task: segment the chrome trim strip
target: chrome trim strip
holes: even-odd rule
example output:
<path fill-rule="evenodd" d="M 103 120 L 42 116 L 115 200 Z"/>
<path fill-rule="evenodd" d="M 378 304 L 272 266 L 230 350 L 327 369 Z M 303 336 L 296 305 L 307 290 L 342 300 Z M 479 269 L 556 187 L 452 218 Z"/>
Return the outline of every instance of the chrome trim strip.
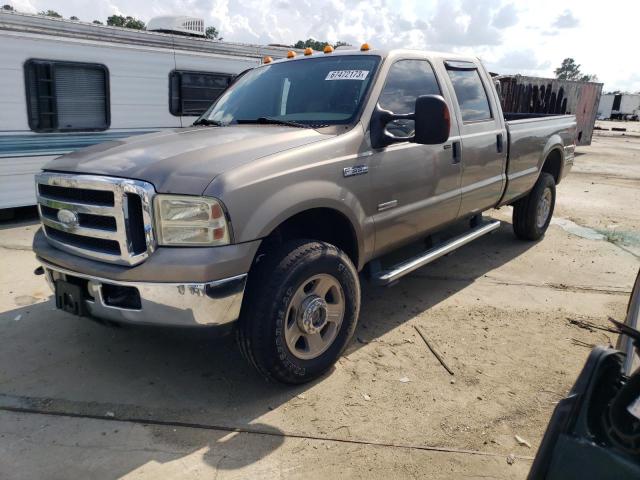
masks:
<path fill-rule="evenodd" d="M 153 217 L 153 199 L 156 189 L 149 183 L 136 180 L 93 175 L 44 172 L 36 175 L 36 189 L 38 193 L 39 211 L 42 222 L 50 228 L 86 237 L 104 239 L 116 241 L 120 248 L 120 256 L 72 245 L 51 238 L 45 231 L 45 236 L 50 243 L 60 249 L 84 257 L 124 265 L 131 266 L 141 263 L 155 250 L 157 244 L 154 232 Z M 77 213 L 85 213 L 114 217 L 117 231 L 111 232 L 107 230 L 76 226 L 65 226 L 43 216 L 41 205 L 59 209 L 67 209 Z M 38 185 L 48 185 L 61 187 L 114 192 L 114 206 L 95 205 L 88 202 L 58 200 L 39 193 Z M 135 253 L 130 239 L 128 219 L 128 193 L 138 195 L 141 201 L 146 250 L 141 253 Z"/>
<path fill-rule="evenodd" d="M 44 266 L 48 285 L 55 291 L 54 282 L 62 276 L 78 277 L 88 281 L 87 287 L 95 300 L 86 300 L 89 313 L 95 317 L 118 322 L 170 326 L 220 326 L 236 321 L 239 316 L 248 275 L 244 274 L 203 283 L 178 283 L 115 281 L 76 272 L 52 264 L 38 257 L 39 262 Z M 108 305 L 105 301 L 102 290 L 104 284 L 136 288 L 139 294 L 141 303 L 141 309 L 132 309 Z"/>
<path fill-rule="evenodd" d="M 501 221 L 493 221 L 474 228 L 469 232 L 459 236 L 439 246 L 429 250 L 417 256 L 393 266 L 390 270 L 380 272 L 374 279 L 375 283 L 379 285 L 387 285 L 410 273 L 480 237 L 493 231 L 500 227 Z"/>
<path fill-rule="evenodd" d="M 45 225 L 61 231 L 94 238 L 113 240 L 114 231 L 95 228 L 89 228 L 73 225 L 69 226 L 59 222 L 43 216 L 40 221 Z"/>
<path fill-rule="evenodd" d="M 396 200 L 393 200 L 379 204 L 377 208 L 378 212 L 380 212 L 391 209 L 397 206 L 398 205 L 398 201 Z"/>

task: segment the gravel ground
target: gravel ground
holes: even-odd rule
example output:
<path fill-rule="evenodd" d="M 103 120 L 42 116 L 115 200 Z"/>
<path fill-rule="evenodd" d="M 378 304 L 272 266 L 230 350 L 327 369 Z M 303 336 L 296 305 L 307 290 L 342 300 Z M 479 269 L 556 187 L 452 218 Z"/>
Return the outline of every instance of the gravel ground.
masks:
<path fill-rule="evenodd" d="M 28 211 L 19 213 L 18 221 L 0 224 L 0 462 L 0 478 L 210 478 L 335 478 L 525 478 L 556 402 L 569 391 L 589 352 L 588 344 L 615 344 L 615 335 L 581 329 L 569 321 L 577 318 L 605 326 L 607 317 L 623 318 L 629 293 L 640 264 L 640 138 L 596 132 L 592 146 L 580 148 L 572 174 L 559 185 L 555 220 L 540 243 L 521 243 L 512 236 L 509 207 L 489 213 L 504 225 L 496 232 L 420 270 L 387 290 L 364 286 L 361 320 L 356 337 L 345 355 L 327 376 L 309 385 L 292 388 L 266 383 L 243 363 L 230 338 L 215 339 L 210 332 L 135 328 L 111 328 L 55 311 L 45 281 L 31 273 L 37 265 L 28 244 L 37 226 Z M 427 348 L 417 328 L 435 345 L 455 375 L 450 375 Z M 529 442 L 531 447 L 516 442 L 515 434 Z M 516 457 L 512 465 L 505 460 L 510 453 Z"/>

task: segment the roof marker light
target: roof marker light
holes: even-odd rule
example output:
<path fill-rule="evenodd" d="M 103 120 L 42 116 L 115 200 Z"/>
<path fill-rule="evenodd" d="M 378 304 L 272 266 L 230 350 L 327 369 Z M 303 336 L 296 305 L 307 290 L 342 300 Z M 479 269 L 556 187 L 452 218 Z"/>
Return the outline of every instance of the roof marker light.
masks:
<path fill-rule="evenodd" d="M 334 49 L 331 45 L 326 45 L 324 48 L 323 52 L 326 54 L 328 54 L 333 53 Z"/>
<path fill-rule="evenodd" d="M 313 49 L 309 47 L 307 47 L 304 51 L 304 55 L 307 56 L 312 55 L 313 53 Z"/>
<path fill-rule="evenodd" d="M 267 64 L 272 62 L 273 61 L 272 57 L 268 56 L 265 56 L 263 59 L 263 64 Z"/>
<path fill-rule="evenodd" d="M 366 51 L 370 50 L 370 45 L 367 43 L 363 43 L 360 48 L 361 51 Z"/>
<path fill-rule="evenodd" d="M 295 58 L 296 56 L 296 52 L 292 51 L 288 51 L 287 56 L 288 59 Z"/>

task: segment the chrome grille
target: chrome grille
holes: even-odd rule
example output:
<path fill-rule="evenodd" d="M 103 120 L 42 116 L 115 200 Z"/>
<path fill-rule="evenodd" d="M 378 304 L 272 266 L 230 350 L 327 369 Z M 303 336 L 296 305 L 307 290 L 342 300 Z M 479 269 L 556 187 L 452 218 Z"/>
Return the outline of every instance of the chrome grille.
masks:
<path fill-rule="evenodd" d="M 152 202 L 155 191 L 150 183 L 133 180 L 91 175 L 81 175 L 44 172 L 36 176 L 37 198 L 40 217 L 46 237 L 51 244 L 62 250 L 85 257 L 123 265 L 135 265 L 145 260 L 156 247 L 152 221 Z"/>

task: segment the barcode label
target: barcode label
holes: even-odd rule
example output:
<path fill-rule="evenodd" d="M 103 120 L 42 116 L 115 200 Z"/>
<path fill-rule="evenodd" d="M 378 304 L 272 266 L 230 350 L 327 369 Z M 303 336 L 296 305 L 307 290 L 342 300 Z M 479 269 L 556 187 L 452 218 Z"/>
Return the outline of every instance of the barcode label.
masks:
<path fill-rule="evenodd" d="M 355 80 L 362 81 L 366 79 L 369 71 L 361 70 L 340 70 L 338 71 L 329 71 L 325 79 L 326 80 Z"/>

